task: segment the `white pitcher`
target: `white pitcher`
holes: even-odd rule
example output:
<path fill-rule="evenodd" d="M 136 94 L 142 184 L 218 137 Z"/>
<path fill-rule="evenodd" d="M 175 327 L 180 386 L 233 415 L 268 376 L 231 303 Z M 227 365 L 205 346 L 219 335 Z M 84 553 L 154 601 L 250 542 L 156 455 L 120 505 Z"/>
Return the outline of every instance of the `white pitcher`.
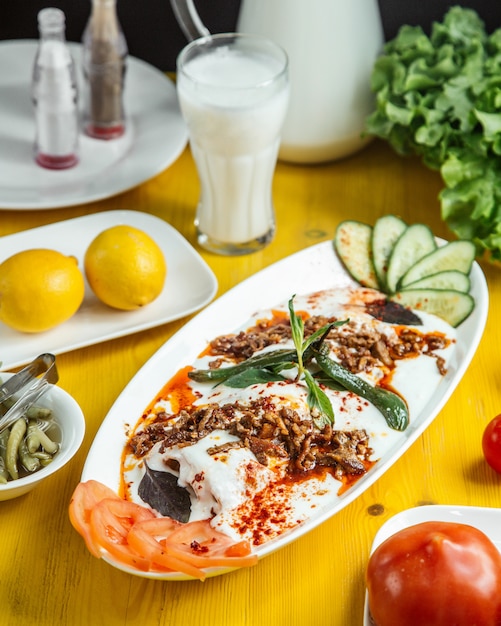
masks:
<path fill-rule="evenodd" d="M 375 59 L 382 50 L 384 38 L 377 0 L 242 0 L 237 25 L 238 32 L 257 33 L 268 37 L 285 48 L 289 57 L 291 92 L 289 108 L 283 129 L 279 158 L 286 161 L 301 163 L 317 163 L 342 158 L 362 148 L 369 139 L 361 137 L 367 115 L 373 111 L 374 103 L 370 87 L 370 78 Z M 193 0 L 171 0 L 175 14 L 186 36 L 191 40 L 209 33 L 196 12 Z"/>

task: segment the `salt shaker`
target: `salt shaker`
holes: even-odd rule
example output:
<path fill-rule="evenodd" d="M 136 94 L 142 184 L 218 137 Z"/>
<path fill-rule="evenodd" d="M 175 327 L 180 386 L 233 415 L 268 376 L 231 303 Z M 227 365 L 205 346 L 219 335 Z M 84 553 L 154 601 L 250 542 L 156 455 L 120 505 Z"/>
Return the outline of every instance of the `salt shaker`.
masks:
<path fill-rule="evenodd" d="M 40 36 L 39 44 L 34 63 L 32 82 L 32 96 L 35 112 L 36 129 L 35 148 L 35 160 L 40 166 L 52 169 L 63 169 L 73 167 L 78 161 L 78 146 L 79 126 L 77 104 L 77 88 L 75 66 L 65 38 L 65 14 L 58 8 L 45 8 L 38 13 L 38 25 Z"/>
<path fill-rule="evenodd" d="M 127 44 L 116 11 L 116 0 L 92 0 L 92 8 L 90 17 L 83 34 L 84 107 L 83 112 L 83 122 L 84 132 L 91 137 L 107 140 L 122 136 L 126 129 L 123 99 L 127 52 Z"/>

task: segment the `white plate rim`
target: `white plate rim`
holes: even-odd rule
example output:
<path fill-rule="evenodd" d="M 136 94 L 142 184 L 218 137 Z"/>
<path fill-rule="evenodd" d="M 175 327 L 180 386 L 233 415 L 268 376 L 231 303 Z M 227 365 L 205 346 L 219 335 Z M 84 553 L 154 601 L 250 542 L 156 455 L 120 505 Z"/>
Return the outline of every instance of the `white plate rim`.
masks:
<path fill-rule="evenodd" d="M 117 446 L 125 443 L 125 433 L 131 420 L 124 421 L 124 409 L 138 407 L 138 416 L 170 377 L 168 369 L 173 373 L 178 365 L 184 364 L 197 355 L 209 339 L 223 332 L 230 332 L 248 319 L 253 312 L 283 302 L 295 293 L 308 293 L 329 287 L 325 282 L 326 278 L 336 279 L 336 284 L 343 286 L 354 284 L 338 260 L 330 240 L 300 251 L 256 273 L 221 296 L 202 311 L 165 343 L 135 375 L 112 406 L 93 442 L 84 465 L 81 480 L 98 479 L 114 489 L 118 488 L 119 456 L 115 467 L 110 463 L 113 453 L 108 452 L 106 465 L 101 461 L 111 437 Z M 453 373 L 446 376 L 450 380 L 430 411 L 429 404 L 420 412 L 428 414 L 426 419 L 416 418 L 417 425 L 409 427 L 399 453 L 383 459 L 340 498 L 339 504 L 332 510 L 311 518 L 292 531 L 259 547 L 255 552 L 261 558 L 279 549 L 321 524 L 350 503 L 379 478 L 412 444 L 433 420 L 445 404 L 464 374 L 478 346 L 486 323 L 488 304 L 487 284 L 479 265 L 475 262 L 471 271 L 472 285 L 471 292 L 477 303 L 472 315 L 462 324 L 464 337 L 462 341 L 458 337 L 461 359 Z M 112 564 L 135 575 L 164 580 L 192 580 L 178 573 L 164 573 L 138 572 Z M 176 355 L 181 350 L 186 362 L 177 364 Z M 197 333 L 205 338 L 205 343 L 190 345 L 198 338 Z M 209 573 L 216 575 L 225 571 L 216 570 Z M 234 317 L 232 325 L 228 326 L 228 320 Z M 165 378 L 160 378 L 159 372 L 165 373 Z M 169 368 L 163 366 L 168 359 Z"/>
<path fill-rule="evenodd" d="M 111 141 L 103 141 L 89 138 L 81 134 L 79 164 L 72 169 L 57 171 L 45 170 L 33 163 L 31 140 L 35 126 L 32 113 L 25 101 L 29 94 L 29 81 L 31 77 L 31 67 L 38 44 L 37 40 L 21 39 L 0 42 L 0 87 L 18 89 L 25 96 L 13 112 L 3 112 L 0 104 L 0 126 L 8 133 L 0 143 L 0 167 L 9 167 L 9 160 L 20 150 L 21 159 L 19 179 L 33 183 L 9 190 L 0 183 L 0 210 L 37 210 L 82 205 L 104 199 L 128 190 L 150 179 L 168 168 L 179 156 L 186 146 L 188 137 L 187 130 L 179 109 L 176 87 L 168 76 L 144 61 L 128 55 L 124 100 L 128 126 L 126 137 Z M 75 60 L 79 85 L 83 82 L 80 64 L 82 45 L 77 43 L 67 42 Z M 11 55 L 26 68 L 26 74 L 12 73 L 10 62 L 1 62 L 2 57 Z M 2 150 L 4 142 L 8 147 L 9 141 L 23 143 L 22 147 Z M 98 169 L 90 164 L 97 159 L 104 159 L 104 168 Z M 141 89 L 135 89 L 135 84 L 140 85 Z"/>
<path fill-rule="evenodd" d="M 432 521 L 461 523 L 473 526 L 485 533 L 501 553 L 501 510 L 494 507 L 485 507 L 466 505 L 450 505 L 432 504 L 414 507 L 403 510 L 389 518 L 380 528 L 374 538 L 370 551 L 371 555 L 381 543 L 397 532 L 416 524 Z M 370 616 L 367 593 L 366 591 L 364 607 L 364 626 L 375 626 Z"/>
<path fill-rule="evenodd" d="M 85 279 L 85 297 L 81 307 L 72 318 L 53 329 L 42 333 L 31 334 L 19 333 L 0 323 L 0 370 L 7 370 L 26 363 L 45 351 L 59 354 L 148 329 L 185 317 L 199 310 L 214 298 L 218 287 L 217 279 L 209 266 L 185 238 L 167 222 L 154 215 L 137 211 L 116 209 L 87 215 L 58 222 L 0 237 L 0 262 L 17 252 L 25 249 L 41 247 L 51 248 L 76 257 L 82 271 L 84 252 L 93 237 L 106 228 L 118 224 L 127 224 L 145 231 L 155 239 L 164 253 L 167 263 L 167 278 L 162 292 L 158 298 L 147 306 L 135 311 L 120 311 L 114 310 L 99 302 Z"/>

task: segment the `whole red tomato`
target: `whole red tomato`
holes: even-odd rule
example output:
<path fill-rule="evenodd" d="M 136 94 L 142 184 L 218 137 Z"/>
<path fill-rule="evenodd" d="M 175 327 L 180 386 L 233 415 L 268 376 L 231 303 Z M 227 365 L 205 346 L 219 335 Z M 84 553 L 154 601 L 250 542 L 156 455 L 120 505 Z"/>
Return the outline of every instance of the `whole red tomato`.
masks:
<path fill-rule="evenodd" d="M 499 415 L 491 420 L 485 428 L 482 439 L 482 447 L 485 458 L 487 462 L 496 472 L 501 473 L 501 415 Z"/>
<path fill-rule="evenodd" d="M 488 537 L 479 530 L 469 525 L 449 522 L 424 522 L 404 529 L 391 536 L 374 551 L 370 558 L 367 571 L 367 586 L 370 611 L 376 626 L 501 626 L 501 555 Z"/>

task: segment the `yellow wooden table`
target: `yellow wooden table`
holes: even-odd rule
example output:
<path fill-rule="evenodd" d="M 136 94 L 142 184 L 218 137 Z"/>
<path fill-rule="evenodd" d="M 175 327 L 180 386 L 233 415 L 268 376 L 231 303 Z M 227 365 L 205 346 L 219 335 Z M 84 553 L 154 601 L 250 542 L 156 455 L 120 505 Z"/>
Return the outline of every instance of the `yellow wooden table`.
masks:
<path fill-rule="evenodd" d="M 490 290 L 490 312 L 483 340 L 461 384 L 427 431 L 381 479 L 339 514 L 299 540 L 261 561 L 256 567 L 200 582 L 159 582 L 126 575 L 90 555 L 68 521 L 67 506 L 93 438 L 115 399 L 138 369 L 187 319 L 58 356 L 59 384 L 79 401 L 87 420 L 87 432 L 80 452 L 65 469 L 27 496 L 0 504 L 0 625 L 87 626 L 359 626 L 363 622 L 364 574 L 373 537 L 382 524 L 397 511 L 425 503 L 501 506 L 501 479 L 483 462 L 480 441 L 484 425 L 501 410 L 500 325 L 494 312 L 501 308 L 500 268 L 483 263 Z M 317 166 L 301 166 L 279 163 L 273 185 L 278 228 L 275 239 L 264 251 L 239 258 L 227 258 L 201 252 L 219 280 L 219 295 L 262 268 L 307 246 L 332 238 L 336 226 L 342 219 L 353 218 L 372 223 L 384 213 L 397 213 L 409 222 L 426 221 L 438 237 L 451 237 L 440 217 L 437 195 L 442 186 L 439 175 L 426 169 L 415 159 L 400 159 L 385 144 L 375 141 L 359 153 L 343 161 Z M 188 148 L 174 164 L 155 178 L 124 194 L 93 204 L 58 210 L 0 212 L 0 236 L 89 213 L 113 209 L 132 209 L 154 214 L 170 223 L 195 245 L 193 219 L 200 186 Z"/>

